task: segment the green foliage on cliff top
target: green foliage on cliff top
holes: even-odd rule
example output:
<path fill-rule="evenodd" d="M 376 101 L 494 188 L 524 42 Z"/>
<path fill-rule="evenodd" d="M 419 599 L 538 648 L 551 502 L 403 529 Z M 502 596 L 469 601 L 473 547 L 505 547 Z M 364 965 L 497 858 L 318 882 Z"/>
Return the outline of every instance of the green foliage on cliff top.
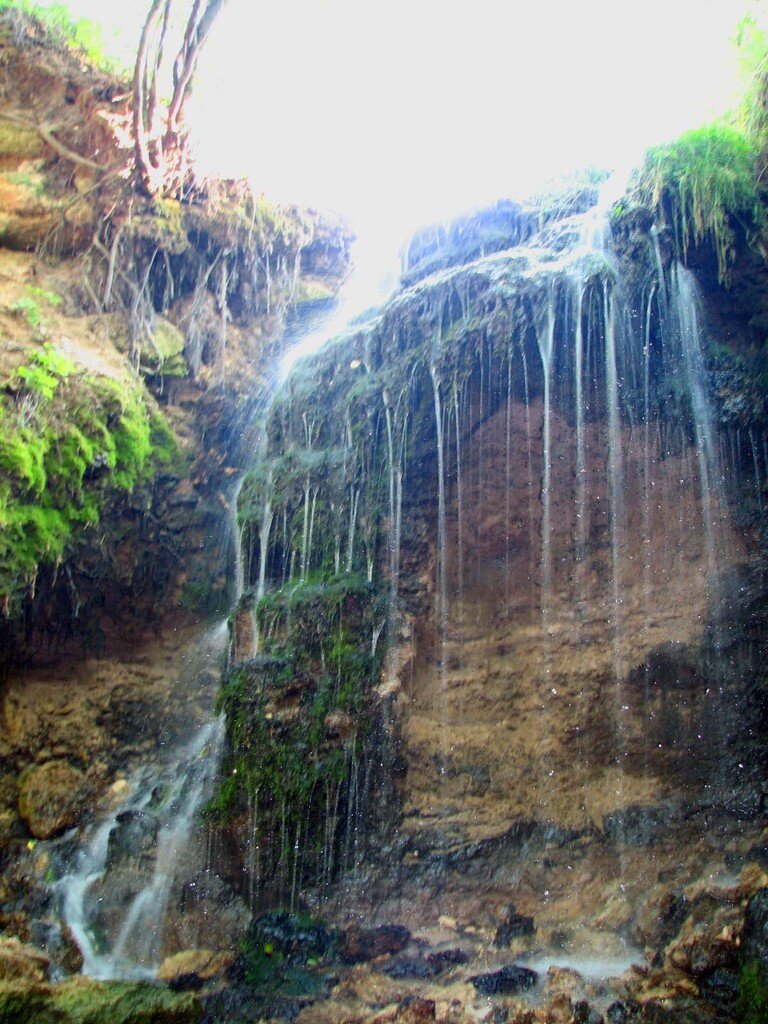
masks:
<path fill-rule="evenodd" d="M 160 412 L 150 410 L 139 383 L 131 379 L 121 381 L 84 374 L 66 357 L 47 344 L 31 356 L 27 365 L 19 367 L 5 385 L 5 395 L 0 407 L 0 595 L 9 613 L 35 578 L 41 562 L 59 563 L 84 530 L 97 524 L 107 501 L 117 493 L 132 491 L 137 485 L 148 481 L 159 466 L 170 464 L 177 456 L 175 441 Z"/>
<path fill-rule="evenodd" d="M 734 224 L 739 223 L 750 233 L 764 227 L 765 215 L 761 202 L 757 170 L 757 150 L 754 142 L 740 129 L 724 123 L 716 123 L 689 131 L 673 142 L 651 148 L 647 154 L 638 179 L 638 191 L 641 199 L 671 219 L 680 253 L 685 257 L 690 246 L 708 239 L 715 246 L 720 279 L 726 282 L 733 257 Z"/>
<path fill-rule="evenodd" d="M 634 201 L 648 206 L 673 225 L 679 254 L 685 259 L 690 245 L 708 241 L 716 251 L 720 281 L 727 284 L 733 259 L 737 225 L 742 228 L 750 242 L 765 253 L 768 222 L 766 214 L 765 175 L 768 168 L 768 20 L 761 25 L 752 14 L 741 20 L 734 41 L 743 82 L 741 99 L 735 108 L 715 122 L 688 131 L 675 140 L 649 149 L 642 166 L 637 173 L 631 194 L 616 212 L 620 217 Z"/>
<path fill-rule="evenodd" d="M 0 0 L 0 17 L 24 19 L 34 27 L 39 27 L 49 38 L 52 44 L 69 49 L 93 66 L 112 74 L 126 73 L 127 68 L 108 52 L 109 48 L 102 27 L 92 19 L 76 17 L 66 3 L 58 2 L 42 4 L 33 0 Z"/>

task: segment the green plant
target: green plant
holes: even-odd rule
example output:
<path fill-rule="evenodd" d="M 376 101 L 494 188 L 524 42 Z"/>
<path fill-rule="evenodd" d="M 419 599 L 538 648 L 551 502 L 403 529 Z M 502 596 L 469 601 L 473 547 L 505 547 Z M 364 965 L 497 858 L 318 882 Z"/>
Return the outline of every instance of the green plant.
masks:
<path fill-rule="evenodd" d="M 57 387 L 61 381 L 66 379 L 75 369 L 75 364 L 67 357 L 55 349 L 50 343 L 46 343 L 41 351 L 32 353 L 29 365 L 19 367 L 16 373 L 16 381 L 22 384 L 29 392 L 46 400 L 52 399 Z"/>
<path fill-rule="evenodd" d="M 20 367 L 8 382 L 5 401 L 0 406 L 0 594 L 12 615 L 29 583 L 33 583 L 41 562 L 57 563 L 65 557 L 85 529 L 98 523 L 107 502 L 149 481 L 158 468 L 176 457 L 174 441 L 159 411 L 150 411 L 141 385 L 132 378 L 120 381 L 83 375 L 72 362 L 48 344 L 30 357 L 29 365 Z"/>
<path fill-rule="evenodd" d="M 736 1019 L 742 1024 L 766 1024 L 768 1020 L 768 980 L 765 967 L 758 961 L 752 961 L 742 966 L 739 974 L 738 997 L 736 1008 Z"/>
<path fill-rule="evenodd" d="M 28 286 L 26 295 L 15 301 L 8 307 L 10 311 L 25 318 L 31 330 L 36 337 L 42 336 L 45 330 L 41 302 L 55 307 L 60 304 L 62 300 L 60 296 L 53 292 L 34 286 Z"/>
<path fill-rule="evenodd" d="M 36 0 L 0 0 L 0 15 L 4 13 L 22 17 L 39 26 L 48 36 L 53 43 L 68 48 L 93 66 L 114 74 L 124 73 L 126 69 L 121 60 L 108 51 L 113 48 L 106 42 L 102 27 L 92 19 L 75 17 L 67 4 L 61 2 L 41 3 Z"/>
<path fill-rule="evenodd" d="M 688 132 L 673 142 L 650 148 L 635 185 L 640 199 L 671 219 L 678 247 L 685 258 L 690 245 L 709 238 L 715 247 L 720 279 L 726 282 L 733 256 L 734 223 L 739 223 L 749 232 L 759 231 L 764 225 L 765 216 L 759 194 L 756 166 L 756 150 L 753 142 L 743 131 L 724 123 L 714 123 Z"/>

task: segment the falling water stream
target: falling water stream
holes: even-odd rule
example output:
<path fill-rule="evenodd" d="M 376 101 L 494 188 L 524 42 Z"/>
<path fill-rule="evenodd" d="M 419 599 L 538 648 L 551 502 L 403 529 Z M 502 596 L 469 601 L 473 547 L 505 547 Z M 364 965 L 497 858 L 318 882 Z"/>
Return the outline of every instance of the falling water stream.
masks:
<path fill-rule="evenodd" d="M 214 718 L 206 722 L 188 741 L 156 762 L 141 765 L 127 780 L 127 793 L 85 835 L 69 870 L 55 882 L 63 916 L 83 955 L 83 972 L 98 979 L 153 977 L 161 955 L 166 912 L 179 867 L 189 855 L 194 830 L 199 828 L 199 813 L 210 792 L 218 767 L 223 737 L 223 718 Z M 215 680 L 227 642 L 226 621 L 208 629 L 187 654 L 180 678 L 194 685 L 204 672 Z M 106 920 L 101 914 L 114 900 L 123 906 L 116 919 Z M 155 849 L 149 865 L 142 862 L 148 841 Z M 113 882 L 116 867 L 117 883 Z"/>
<path fill-rule="evenodd" d="M 566 592 L 573 595 L 582 647 L 587 645 L 590 623 L 603 622 L 612 669 L 605 707 L 613 728 L 615 806 L 624 806 L 627 614 L 624 592 L 630 545 L 626 494 L 631 471 L 638 473 L 642 495 L 642 576 L 645 622 L 649 622 L 652 593 L 651 509 L 656 469 L 676 445 L 697 481 L 706 547 L 707 594 L 714 596 L 722 569 L 724 499 L 719 451 L 705 377 L 701 316 L 693 276 L 679 265 L 665 271 L 655 236 L 655 269 L 635 324 L 610 242 L 605 188 L 596 206 L 527 242 L 488 258 L 489 263 L 521 257 L 520 277 L 536 296 L 531 340 L 513 330 L 505 340 L 504 377 L 495 378 L 490 345 L 483 339 L 473 365 L 478 380 L 474 389 L 450 376 L 440 362 L 445 344 L 440 310 L 423 371 L 434 447 L 435 526 L 433 602 L 437 636 L 439 787 L 447 793 L 446 766 L 452 751 L 448 672 L 452 628 L 466 623 L 465 582 L 473 570 L 469 541 L 472 515 L 482 515 L 466 497 L 475 488 L 481 506 L 485 486 L 496 471 L 506 488 L 503 563 L 508 577 L 512 558 L 512 491 L 516 486 L 526 494 L 519 529 L 538 632 L 541 738 L 534 815 L 541 823 L 552 820 L 555 764 L 548 741 L 558 699 L 553 667 Z M 153 976 L 162 958 L 164 917 L 218 766 L 224 725 L 211 717 L 195 736 L 166 759 L 139 767 L 128 781 L 127 796 L 92 826 L 67 872 L 56 884 L 65 918 L 85 957 L 84 972 L 100 978 Z M 382 390 L 382 448 L 386 462 L 387 553 L 391 617 L 395 612 L 400 573 L 405 479 L 413 418 L 409 406 L 411 382 Z M 292 549 L 283 542 L 281 580 L 270 579 L 270 545 L 287 539 L 287 515 L 276 498 L 270 469 L 260 519 L 258 568 L 249 576 L 260 599 L 276 581 L 306 580 L 311 573 L 320 487 L 307 473 L 302 489 L 303 519 L 300 539 Z M 345 324 L 383 295 L 351 289 L 329 321 L 293 340 L 276 364 L 257 411 L 262 423 L 296 361 L 317 351 L 329 338 L 345 336 Z M 376 567 L 368 537 L 372 518 L 362 483 L 350 477 L 333 526 L 334 567 L 350 573 L 363 547 L 369 581 Z M 651 397 L 655 345 L 684 365 L 693 441 L 670 438 L 674 427 L 654 420 Z M 102 901 L 108 898 L 110 866 L 120 859 L 121 834 L 136 823 L 145 869 L 105 938 Z M 563 425 L 571 423 L 576 440 L 572 474 L 573 528 L 567 542 L 574 572 L 566 590 L 562 532 L 557 503 Z M 260 882 L 257 837 L 260 810 L 257 796 L 250 798 L 244 860 L 251 906 Z M 488 440 L 470 424 L 487 421 L 504 402 L 504 467 L 493 466 Z M 205 667 L 218 662 L 226 647 L 226 626 L 221 624 L 206 633 L 194 655 Z M 605 569 L 599 587 L 589 583 L 591 533 L 604 532 Z M 231 502 L 236 603 L 242 595 L 244 578 L 236 516 L 237 490 Z M 321 425 L 301 409 L 301 434 L 308 457 L 320 449 Z M 350 424 L 334 424 L 345 463 L 351 457 Z M 513 479 L 513 427 L 520 432 L 522 480 Z M 640 470 L 632 469 L 630 422 L 640 440 Z M 754 438 L 749 440 L 760 495 L 760 453 Z M 469 291 L 459 296 L 465 323 L 471 322 Z M 513 595 L 505 578 L 505 614 L 510 618 Z M 145 857 L 147 829 L 155 836 L 152 858 Z M 359 794 L 353 779 L 349 814 Z M 254 459 L 264 456 L 264 431 Z M 768 477 L 768 453 L 762 455 Z"/>
<path fill-rule="evenodd" d="M 201 812 L 214 787 L 224 740 L 224 717 L 213 717 L 214 693 L 208 693 L 208 718 L 192 737 L 173 750 L 139 766 L 127 779 L 125 796 L 102 813 L 81 838 L 77 850 L 54 885 L 62 915 L 83 955 L 83 973 L 98 979 L 153 978 L 163 958 L 166 915 L 174 892 L 202 867 L 206 868 Z M 375 268 L 356 266 L 345 288 L 341 302 L 288 342 L 273 367 L 254 413 L 256 423 L 263 423 L 275 398 L 296 362 L 316 351 L 356 316 L 384 297 L 391 275 L 389 265 Z M 205 672 L 217 679 L 230 642 L 226 619 L 207 629 L 186 655 L 181 678 L 195 685 Z M 233 608 L 237 606 L 244 589 L 244 560 L 236 511 L 243 477 L 238 478 L 221 524 L 222 545 L 232 552 Z M 259 597 L 267 590 L 266 561 L 274 511 L 268 494 L 264 505 L 258 583 Z M 312 493 L 306 493 L 307 512 L 301 572 L 306 573 L 312 538 Z M 253 459 L 256 465 L 263 449 L 263 430 Z M 308 443 L 311 448 L 311 428 L 308 424 Z"/>

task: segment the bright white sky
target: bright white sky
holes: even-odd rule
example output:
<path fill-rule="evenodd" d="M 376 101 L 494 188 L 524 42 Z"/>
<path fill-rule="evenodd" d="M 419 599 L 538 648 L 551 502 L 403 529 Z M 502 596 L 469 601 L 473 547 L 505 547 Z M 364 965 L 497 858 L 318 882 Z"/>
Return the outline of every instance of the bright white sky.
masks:
<path fill-rule="evenodd" d="M 362 232 L 401 237 L 417 226 L 503 196 L 525 194 L 544 178 L 587 164 L 612 167 L 638 161 L 645 147 L 699 124 L 730 104 L 737 84 L 730 38 L 750 0 L 379 0 L 228 0 L 203 54 L 191 113 L 203 169 L 251 178 L 256 188 L 279 200 L 329 206 L 349 215 Z M 124 38 L 134 43 L 148 1 L 69 0 L 75 13 L 122 25 Z"/>

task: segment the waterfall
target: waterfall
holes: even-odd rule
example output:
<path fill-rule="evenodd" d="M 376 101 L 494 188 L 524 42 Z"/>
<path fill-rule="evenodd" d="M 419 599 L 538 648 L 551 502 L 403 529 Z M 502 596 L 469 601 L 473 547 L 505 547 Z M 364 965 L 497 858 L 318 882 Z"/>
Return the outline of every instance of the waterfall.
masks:
<path fill-rule="evenodd" d="M 222 748 L 223 719 L 217 718 L 203 725 L 190 740 L 157 765 L 143 765 L 130 777 L 127 796 L 85 835 L 71 867 L 54 884 L 63 915 L 84 957 L 83 973 L 100 979 L 153 977 L 161 960 L 165 920 L 173 885 L 178 883 L 178 870 L 191 856 L 197 861 L 192 831 L 199 827 L 198 816 L 211 791 Z M 207 631 L 187 657 L 185 675 L 194 681 L 202 672 L 216 672 L 228 638 L 225 622 Z M 116 922 L 103 914 L 114 897 L 122 907 Z M 153 837 L 154 854 L 148 866 L 141 855 L 147 837 Z M 132 834 L 138 843 L 135 853 L 130 850 Z"/>
<path fill-rule="evenodd" d="M 543 372 L 542 474 L 541 500 L 542 504 L 541 555 L 542 618 L 545 641 L 549 631 L 552 593 L 551 532 L 551 414 L 552 367 L 554 346 L 556 293 L 554 280 L 550 278 L 547 283 L 546 301 L 541 315 L 543 319 L 537 329 L 537 339 Z"/>
<path fill-rule="evenodd" d="M 164 928 L 174 889 L 195 875 L 199 863 L 210 863 L 204 847 L 205 832 L 200 817 L 218 772 L 224 741 L 224 718 L 211 716 L 193 737 L 165 755 L 148 760 L 133 771 L 127 781 L 127 794 L 117 807 L 107 808 L 83 835 L 74 854 L 54 884 L 62 914 L 83 954 L 85 974 L 102 979 L 154 977 L 165 953 Z M 370 305 L 370 292 L 359 292 L 354 273 L 344 301 L 319 326 L 294 340 L 273 367 L 263 394 L 254 405 L 254 423 L 263 425 L 251 459 L 254 466 L 263 459 L 266 434 L 263 428 L 275 399 L 291 368 L 299 359 L 318 349 L 350 316 L 355 301 L 355 312 Z M 230 550 L 233 606 L 235 610 L 250 583 L 238 510 L 245 475 L 240 475 L 228 498 L 221 524 L 222 546 Z M 186 656 L 184 676 L 195 680 L 202 674 L 218 679 L 228 644 L 226 620 L 206 629 L 201 639 Z M 272 472 L 267 472 L 263 485 L 256 592 L 259 598 L 266 592 L 269 549 L 275 511 Z M 300 576 L 305 579 L 312 563 L 317 491 L 306 481 Z M 347 571 L 351 571 L 359 490 L 351 495 Z M 249 888 L 252 903 L 259 884 L 259 850 L 251 847 Z M 254 801 L 250 816 L 251 840 L 256 833 L 259 805 Z M 314 424 L 304 418 L 307 451 L 312 449 Z M 265 264 L 268 311 L 271 270 L 268 255 Z M 260 644 L 254 619 L 254 654 Z M 289 566 L 293 575 L 293 550 Z"/>
<path fill-rule="evenodd" d="M 723 508 L 722 479 L 715 439 L 714 418 L 706 387 L 701 322 L 695 279 L 687 268 L 677 263 L 672 272 L 671 300 L 675 313 L 690 396 L 696 452 L 701 491 L 701 507 L 707 547 L 707 565 L 710 588 L 716 586 L 718 575 L 718 558 L 724 542 L 719 526 Z"/>

